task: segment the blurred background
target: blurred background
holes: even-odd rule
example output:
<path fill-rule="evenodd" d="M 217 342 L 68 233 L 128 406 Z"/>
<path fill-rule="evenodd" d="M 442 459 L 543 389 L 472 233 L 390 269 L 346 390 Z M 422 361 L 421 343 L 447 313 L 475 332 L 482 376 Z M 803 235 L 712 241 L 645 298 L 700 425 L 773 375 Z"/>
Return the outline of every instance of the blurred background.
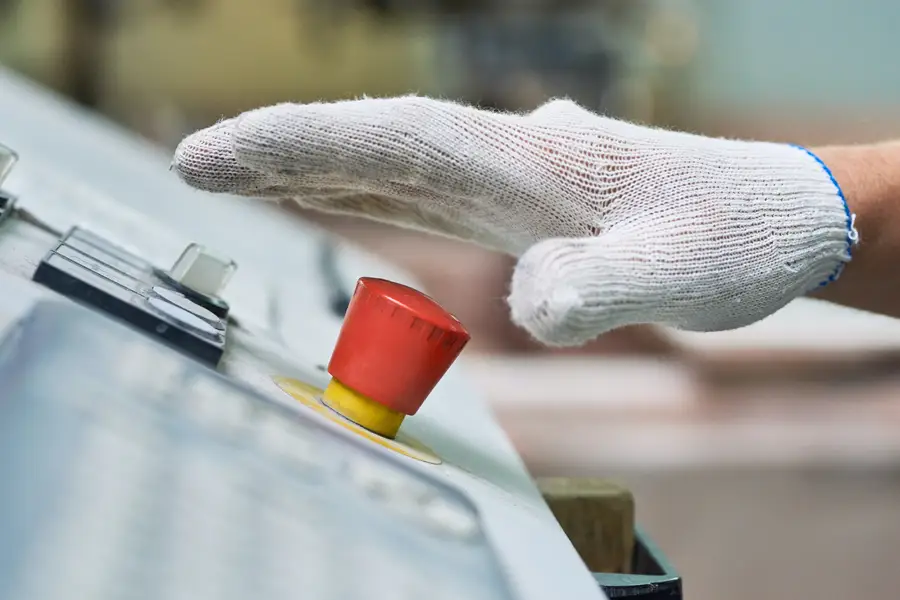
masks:
<path fill-rule="evenodd" d="M 0 0 L 0 62 L 172 149 L 185 134 L 243 110 L 270 103 L 418 93 L 456 99 L 497 109 L 528 110 L 553 97 L 567 96 L 596 111 L 637 121 L 715 135 L 813 144 L 866 141 L 900 135 L 900 74 L 893 59 L 900 51 L 900 2 L 879 0 L 323 0 Z M 762 323 L 731 333 L 696 335 L 646 327 L 621 330 L 578 350 L 547 351 L 510 325 L 503 300 L 512 260 L 463 245 L 356 221 L 303 214 L 286 202 L 283 210 L 320 224 L 407 268 L 473 331 L 468 367 L 535 475 L 589 475 L 615 478 L 635 491 L 638 519 L 682 573 L 690 600 L 815 597 L 819 599 L 897 597 L 893 575 L 900 553 L 900 327 L 896 321 L 802 300 Z"/>

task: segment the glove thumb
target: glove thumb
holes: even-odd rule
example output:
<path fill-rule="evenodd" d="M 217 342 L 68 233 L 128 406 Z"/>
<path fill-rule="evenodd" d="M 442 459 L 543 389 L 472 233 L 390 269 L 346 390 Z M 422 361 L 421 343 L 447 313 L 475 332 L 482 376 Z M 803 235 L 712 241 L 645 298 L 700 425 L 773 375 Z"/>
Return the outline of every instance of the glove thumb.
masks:
<path fill-rule="evenodd" d="M 527 331 L 538 341 L 549 346 L 574 346 L 581 345 L 612 329 L 631 324 L 654 322 L 655 306 L 653 299 L 661 297 L 656 278 L 647 271 L 647 259 L 639 249 L 641 244 L 623 244 L 612 233 L 598 237 L 571 239 L 550 239 L 534 245 L 521 256 L 513 273 L 508 300 L 512 321 Z"/>

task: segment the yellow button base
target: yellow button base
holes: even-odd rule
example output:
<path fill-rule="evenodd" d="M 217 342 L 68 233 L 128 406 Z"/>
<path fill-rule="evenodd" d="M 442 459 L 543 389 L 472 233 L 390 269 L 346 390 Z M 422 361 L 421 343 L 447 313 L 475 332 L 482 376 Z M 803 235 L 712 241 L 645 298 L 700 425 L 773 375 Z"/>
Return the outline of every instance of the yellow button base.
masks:
<path fill-rule="evenodd" d="M 340 415 L 337 411 L 325 405 L 322 398 L 324 392 L 320 389 L 296 379 L 275 376 L 272 380 L 280 389 L 307 408 L 361 437 L 394 452 L 421 462 L 436 465 L 442 464 L 442 460 L 430 449 L 421 442 L 408 436 L 407 432 L 399 431 L 394 439 L 389 439 L 373 432 Z"/>
<path fill-rule="evenodd" d="M 332 379 L 324 391 L 322 399 L 327 406 L 353 422 L 373 432 L 393 440 L 398 432 L 404 418 L 404 414 L 389 408 L 345 386 L 335 379 Z"/>

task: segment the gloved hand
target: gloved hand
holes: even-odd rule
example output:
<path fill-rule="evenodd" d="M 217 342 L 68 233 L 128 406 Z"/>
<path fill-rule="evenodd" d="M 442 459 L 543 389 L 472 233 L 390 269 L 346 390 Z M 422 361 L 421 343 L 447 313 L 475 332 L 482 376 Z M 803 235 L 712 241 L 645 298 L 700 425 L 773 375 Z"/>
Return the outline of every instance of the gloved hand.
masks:
<path fill-rule="evenodd" d="M 454 237 L 519 256 L 508 299 L 513 320 L 547 345 L 579 345 L 611 329 L 630 324 L 657 323 L 695 331 L 725 330 L 753 323 L 840 274 L 856 236 L 847 206 L 833 177 L 817 158 L 802 148 L 777 144 L 723 140 L 655 129 L 597 116 L 568 101 L 553 101 L 527 115 L 500 114 L 418 96 L 303 105 L 283 104 L 251 111 L 189 136 L 177 148 L 173 167 L 185 182 L 203 190 L 261 197 L 293 198 L 304 207 L 359 216 Z"/>

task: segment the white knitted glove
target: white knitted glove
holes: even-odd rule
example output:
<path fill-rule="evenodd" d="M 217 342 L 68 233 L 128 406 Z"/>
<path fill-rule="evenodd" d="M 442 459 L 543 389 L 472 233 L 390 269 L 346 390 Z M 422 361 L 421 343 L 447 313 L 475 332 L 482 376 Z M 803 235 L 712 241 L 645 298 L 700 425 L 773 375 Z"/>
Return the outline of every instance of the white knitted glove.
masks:
<path fill-rule="evenodd" d="M 657 323 L 695 331 L 727 330 L 757 321 L 838 275 L 857 237 L 843 196 L 824 164 L 804 149 L 776 144 L 722 140 L 644 127 L 595 115 L 568 101 L 554 101 L 527 115 L 499 114 L 417 96 L 304 105 L 286 104 L 254 110 L 187 137 L 176 150 L 174 168 L 188 184 L 204 190 L 265 197 L 291 197 L 304 206 L 329 212 L 346 213 L 460 238 L 519 256 L 508 299 L 513 320 L 547 345 L 582 344 L 611 329 L 630 324 Z"/>

